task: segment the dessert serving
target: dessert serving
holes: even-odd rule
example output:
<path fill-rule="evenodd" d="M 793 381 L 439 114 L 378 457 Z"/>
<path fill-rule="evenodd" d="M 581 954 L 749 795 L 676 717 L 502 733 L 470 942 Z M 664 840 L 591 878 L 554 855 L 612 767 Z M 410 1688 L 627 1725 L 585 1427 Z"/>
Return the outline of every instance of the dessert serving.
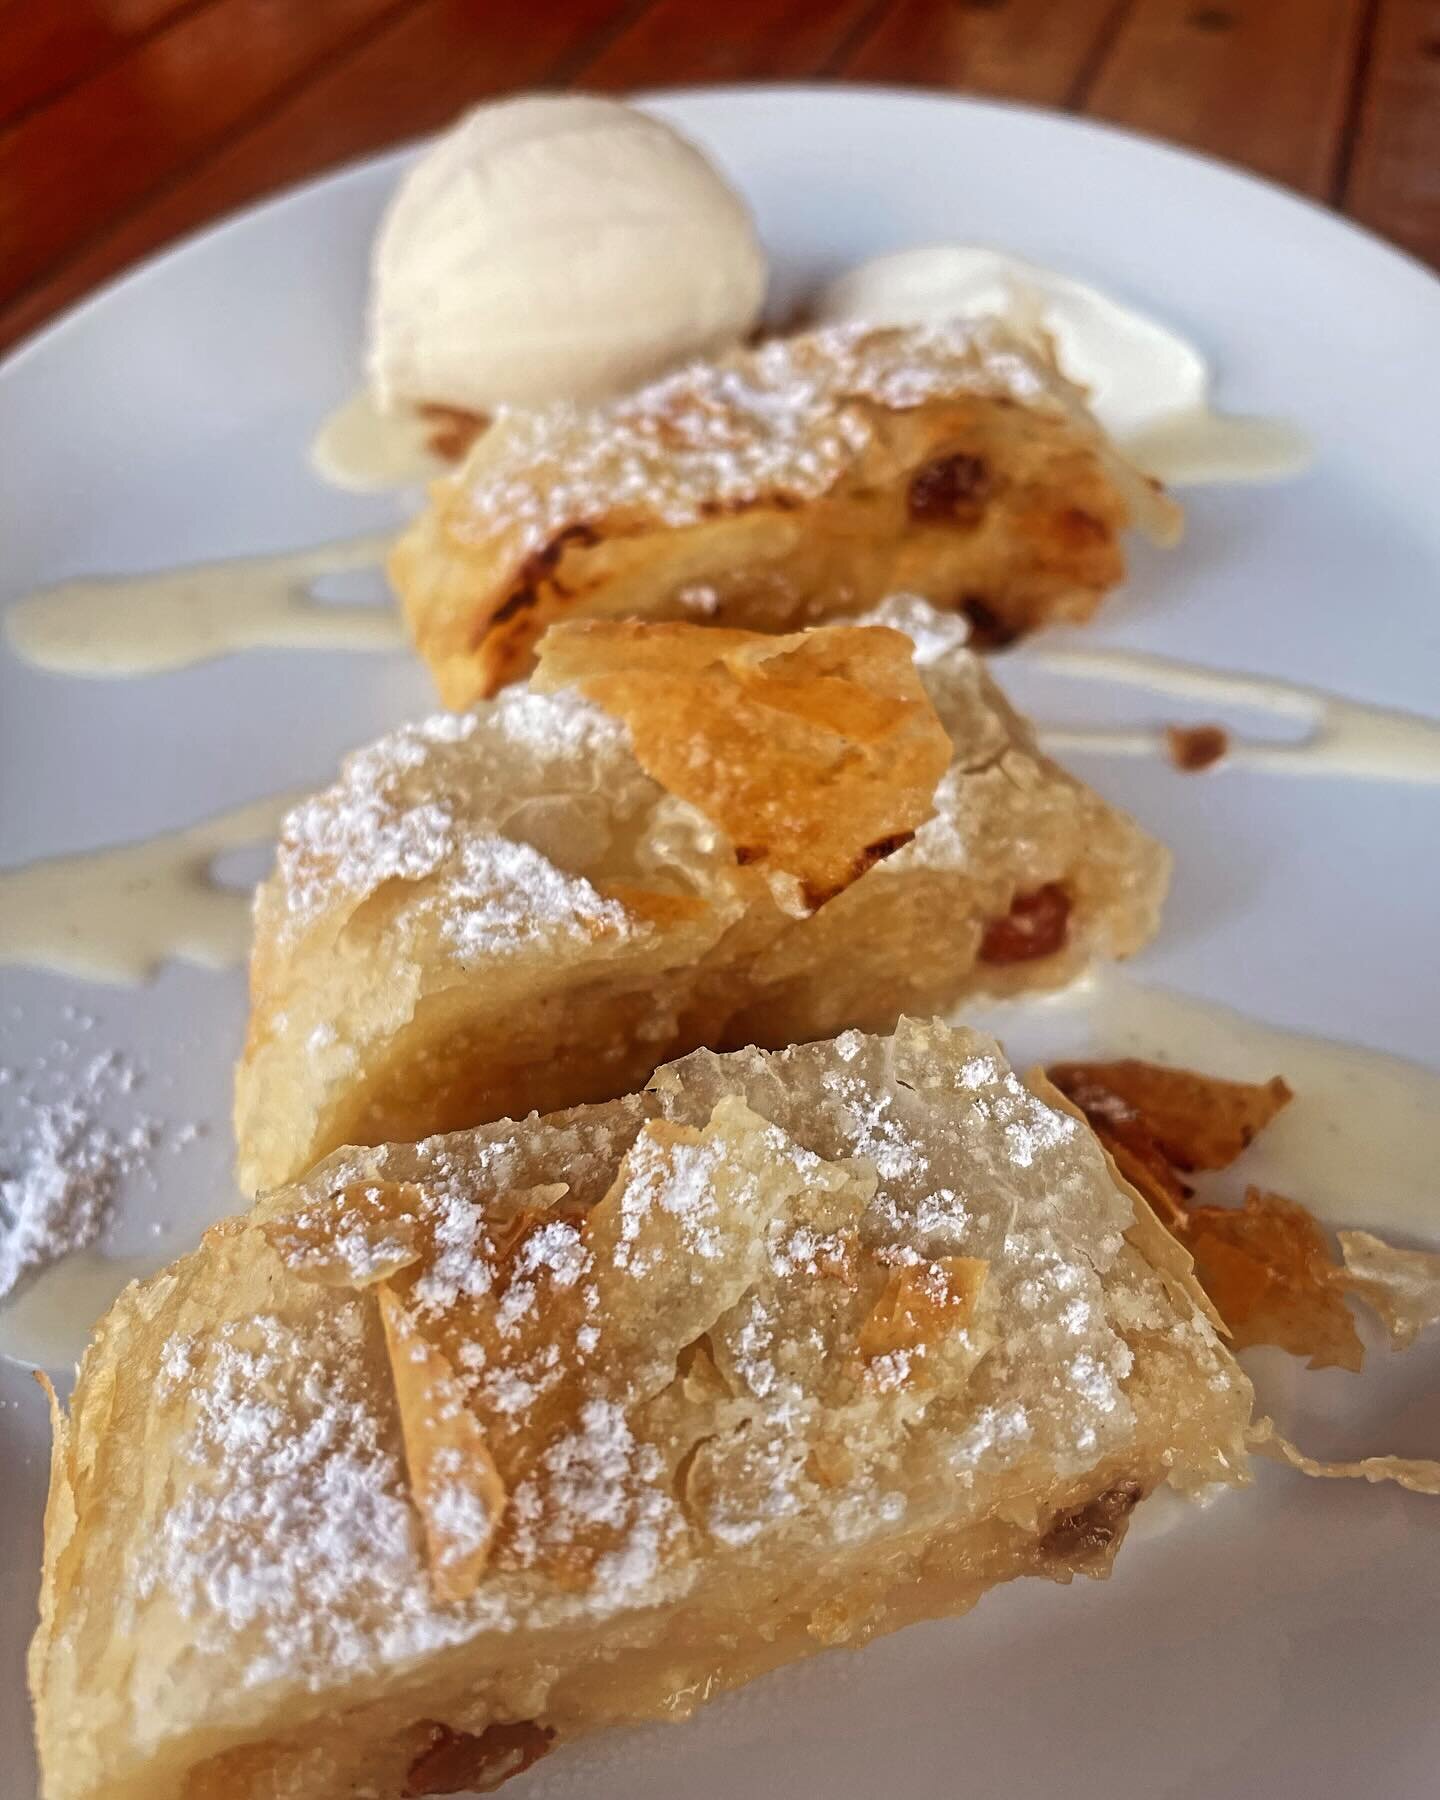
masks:
<path fill-rule="evenodd" d="M 1245 1481 L 1251 1386 L 1220 1343 L 1187 1261 L 1055 1091 L 1016 1079 L 990 1039 L 906 1019 L 891 1039 L 848 1035 L 774 1055 L 698 1053 L 659 1072 L 646 1092 L 607 1104 L 404 1146 L 338 1151 L 299 1185 L 210 1230 L 198 1251 L 123 1296 L 92 1342 L 57 1434 L 40 1629 L 30 1660 L 48 1800 L 335 1800 L 487 1790 L 560 1743 L 610 1723 L 673 1716 L 780 1663 L 973 1605 L 987 1588 L 1017 1576 L 1106 1572 L 1134 1509 L 1156 1488 Z"/>
<path fill-rule="evenodd" d="M 570 405 L 499 413 L 456 473 L 436 484 L 429 507 L 398 543 L 389 565 L 413 637 L 447 706 L 463 706 L 526 673 L 546 626 L 577 614 L 704 619 L 724 626 L 780 631 L 866 610 L 893 592 L 912 591 L 968 617 L 980 644 L 1004 644 L 1047 622 L 1085 620 L 1124 573 L 1120 533 L 1135 525 L 1164 543 L 1177 535 L 1179 510 L 1116 451 L 1086 412 L 1079 392 L 998 325 L 956 325 L 889 330 L 841 326 L 688 367 L 635 394 L 586 410 Z"/>
<path fill-rule="evenodd" d="M 698 1047 L 782 1046 L 852 1026 L 889 1030 L 903 1010 L 933 1012 L 972 992 L 1057 987 L 1095 958 L 1128 955 L 1155 931 L 1170 864 L 1164 849 L 1043 755 L 964 643 L 964 622 L 910 599 L 881 612 L 918 637 L 886 625 L 830 627 L 782 638 L 692 625 L 593 621 L 555 627 L 542 642 L 535 680 L 469 712 L 408 727 L 349 758 L 338 784 L 292 812 L 257 902 L 250 1025 L 237 1079 L 235 1116 L 241 1186 L 248 1193 L 292 1179 L 337 1145 L 417 1138 L 498 1117 L 616 1097 L 641 1085 L 660 1061 Z"/>
<path fill-rule="evenodd" d="M 33 722 L 38 858 L 0 866 L 0 963 L 18 967 L 38 1050 L 0 1060 L 0 1357 L 45 1369 L 53 1443 L 30 1677 L 44 1800 L 386 1800 L 491 1790 L 602 1727 L 675 1719 L 783 1664 L 952 1614 L 1017 1576 L 1105 1576 L 1137 1508 L 1155 1530 L 1250 1480 L 1252 1456 L 1389 1486 L 1387 1505 L 1440 1491 L 1415 1398 L 1388 1358 L 1440 1324 L 1440 1256 L 1415 1241 L 1432 1227 L 1440 1078 L 1395 1056 L 1264 1026 L 1219 1004 L 1236 978 L 1272 999 L 1294 962 L 1324 966 L 1363 1043 L 1421 1055 L 1336 943 L 1421 942 L 1423 878 L 1367 889 L 1375 844 L 1430 845 L 1419 790 L 1440 778 L 1440 723 L 1327 692 L 1311 591 L 1288 612 L 1253 511 L 1204 510 L 1184 560 L 1136 556 L 1134 594 L 1087 633 L 987 657 L 1041 627 L 1085 624 L 1124 578 L 1130 531 L 1168 547 L 1181 522 L 1159 479 L 1268 479 L 1303 466 L 1308 437 L 1231 401 L 1323 400 L 1227 326 L 1188 249 L 1101 256 L 1106 204 L 1055 210 L 992 245 L 980 176 L 948 185 L 942 214 L 914 170 L 1002 166 L 917 151 L 952 110 L 891 96 L 903 133 L 837 138 L 815 94 L 805 158 L 750 155 L 768 94 L 677 104 L 694 140 L 647 111 L 584 95 L 530 95 L 473 110 L 381 190 L 346 177 L 340 262 L 355 249 L 353 204 L 387 203 L 373 245 L 359 393 L 325 418 L 310 473 L 391 493 L 361 536 L 276 549 L 166 571 L 55 582 L 7 616 L 0 718 Z M 1261 1500 L 1065 1615 L 1084 1653 L 1013 1611 L 870 1658 L 838 1734 L 797 1685 L 776 1728 L 644 1737 L 566 1773 L 590 1794 L 769 1792 L 774 1742 L 795 1758 L 794 1793 L 947 1795 L 974 1776 L 1021 1794 L 1227 1785 L 1218 1763 L 1168 1744 L 1234 1717 L 1246 1782 L 1265 1745 L 1234 1704 L 1260 1653 L 1233 1654 L 1247 1614 L 1298 1660 L 1322 1624 L 1405 1668 L 1414 1556 Z M 285 441 L 232 400 L 186 425 L 223 435 L 227 529 L 252 428 L 298 517 L 312 499 Z M 1288 1440 L 1280 1353 L 1309 1361 L 1327 1398 L 1364 1372 L 1357 1429 Z M 1343 915 L 1330 921 L 1335 781 L 1397 788 L 1348 868 Z M 1 1365 L 0 1462 L 42 1480 L 44 1407 Z M 273 414 L 317 419 L 337 398 L 308 313 Z M 1156 937 L 1172 867 L 1151 821 L 1183 852 L 1175 926 L 1138 981 L 1117 965 Z M 97 1040 L 88 979 L 100 979 L 155 1062 Z M 232 1095 L 238 1193 L 222 1128 L 249 957 L 249 1012 Z M 0 1728 L 9 1768 L 22 1645 L 11 1628 Z M 1249 674 L 1214 666 L 1263 602 Z M 35 1581 L 35 1537 L 20 1530 L 0 1590 Z M 279 830 L 274 866 L 253 895 L 239 861 Z M 1146 1681 L 1183 1608 L 1188 1663 Z M 1071 239 L 1086 229 L 1071 273 L 1018 253 Z M 1331 550 L 1328 514 L 1303 536 L 1307 585 Z M 130 490 L 99 499 L 87 535 L 133 513 Z M 845 228 L 822 224 L 836 200 L 805 167 L 841 171 Z M 134 790 L 154 837 L 108 829 Z M 106 1308 L 67 1391 L 76 1322 Z M 1023 158 L 995 191 L 1028 219 Z M 1119 1695 L 1155 1739 L 1131 1757 Z M 1395 1453 L 1365 1454 L 1364 1424 L 1381 1417 Z M 428 674 L 449 711 L 413 719 Z M 1165 295 L 1206 349 L 1147 307 Z M 1256 1791 L 1308 1786 L 1256 1763 Z"/>

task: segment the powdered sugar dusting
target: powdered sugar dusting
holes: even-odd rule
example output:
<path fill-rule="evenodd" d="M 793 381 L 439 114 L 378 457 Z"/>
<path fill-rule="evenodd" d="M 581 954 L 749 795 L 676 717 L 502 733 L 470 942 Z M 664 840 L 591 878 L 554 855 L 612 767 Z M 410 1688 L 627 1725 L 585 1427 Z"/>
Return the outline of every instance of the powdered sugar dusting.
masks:
<path fill-rule="evenodd" d="M 605 1618 L 624 1608 L 653 1608 L 725 1573 L 719 1558 L 805 1557 L 835 1545 L 885 1546 L 895 1532 L 961 1524 L 981 1476 L 1035 1456 L 1040 1477 L 1079 1475 L 1134 1444 L 1126 1320 L 1185 1327 L 1183 1353 L 1222 1381 L 1224 1366 L 1202 1322 L 1179 1318 L 1162 1284 L 1115 1270 L 1130 1209 L 1085 1130 L 1020 1084 L 992 1043 L 974 1034 L 904 1020 L 892 1041 L 848 1032 L 839 1044 L 689 1058 L 665 1071 L 641 1101 L 578 1115 L 346 1155 L 321 1168 L 264 1230 L 304 1288 L 267 1287 L 266 1312 L 168 1342 L 159 1360 L 158 1405 L 182 1407 L 176 1480 L 136 1565 L 141 1600 L 163 1589 L 192 1625 L 195 1648 L 225 1653 L 251 1684 L 280 1674 L 320 1684 L 484 1630 Z M 375 1341 L 374 1300 L 334 1282 L 369 1278 L 379 1253 L 407 1257 L 402 1287 L 412 1325 L 455 1371 L 454 1404 L 471 1408 L 505 1493 L 498 1521 L 442 1460 L 429 1498 L 407 1484 L 395 1388 Z M 465 1600 L 437 1601 L 425 1562 L 432 1537 L 468 1552 L 495 1529 L 490 1560 Z M 966 1312 L 941 1330 L 934 1319 L 964 1293 Z M 940 1257 L 969 1259 L 965 1285 Z"/>
<path fill-rule="evenodd" d="M 349 1301 L 306 1329 L 266 1315 L 224 1325 L 207 1341 L 172 1339 L 162 1360 L 160 1399 L 190 1405 L 190 1422 L 178 1445 L 177 1497 L 163 1515 L 153 1543 L 141 1554 L 132 1592 L 141 1606 L 161 1587 L 198 1632 L 197 1649 L 236 1656 L 245 1686 L 304 1674 L 315 1686 L 462 1634 L 432 1603 L 397 1446 L 388 1441 L 365 1385 L 362 1308 Z"/>
<path fill-rule="evenodd" d="M 396 804 L 396 777 L 401 771 L 418 767 L 423 754 L 414 739 L 402 732 L 352 756 L 337 787 L 302 804 L 286 819 L 276 858 L 291 915 L 306 924 L 332 903 L 332 889 L 368 895 L 389 880 L 419 881 L 436 872 L 454 848 L 454 817 L 446 806 L 432 802 L 415 805 Z"/>
<path fill-rule="evenodd" d="M 854 624 L 885 626 L 901 631 L 912 640 L 915 660 L 917 667 L 928 668 L 954 657 L 966 655 L 970 634 L 970 623 L 964 614 L 954 610 L 942 611 L 920 595 L 896 594 L 886 598 L 868 612 L 855 618 Z"/>
<path fill-rule="evenodd" d="M 512 1541 L 512 1555 L 520 1567 L 532 1567 L 597 1532 L 614 1545 L 596 1557 L 593 1570 L 595 1606 L 605 1612 L 630 1602 L 654 1587 L 665 1547 L 683 1532 L 683 1520 L 672 1498 L 661 1484 L 664 1464 L 654 1446 L 636 1440 L 623 1407 L 613 1400 L 594 1398 L 581 1405 L 577 1428 L 558 1437 L 543 1453 L 541 1480 L 524 1482 L 512 1498 L 512 1515 L 519 1524 Z M 670 1592 L 683 1592 L 689 1577 L 671 1575 Z"/>
<path fill-rule="evenodd" d="M 487 707 L 486 718 L 505 742 L 522 745 L 546 761 L 589 759 L 616 754 L 628 745 L 628 732 L 623 723 L 570 689 L 544 695 L 517 685 L 504 689 Z"/>
<path fill-rule="evenodd" d="M 850 1074 L 847 1070 L 829 1070 L 821 1076 L 822 1086 L 833 1099 L 851 1134 L 853 1153 L 869 1160 L 884 1181 L 921 1178 L 928 1170 L 928 1160 L 918 1135 L 897 1116 L 892 1094 L 876 1089 L 865 1073 Z"/>
<path fill-rule="evenodd" d="M 864 403 L 906 410 L 959 391 L 1045 401 L 1056 385 L 1013 341 L 987 324 L 954 323 L 881 332 L 863 325 L 833 327 L 797 338 L 773 340 L 722 363 L 693 365 L 641 390 L 586 412 L 566 404 L 533 412 L 501 411 L 460 478 L 468 510 L 455 524 L 464 535 L 502 534 L 513 559 L 528 555 L 570 523 L 628 510 L 645 512 L 670 525 L 692 524 L 711 511 L 773 493 L 812 499 L 824 493 L 865 448 L 873 434 Z"/>
<path fill-rule="evenodd" d="M 136 1180 L 154 1182 L 153 1161 L 162 1148 L 185 1149 L 200 1133 L 196 1124 L 173 1126 L 137 1107 L 130 1098 L 144 1083 L 144 1067 L 133 1057 L 118 1050 L 101 1051 L 63 1040 L 29 1068 L 0 1070 L 4 1143 L 0 1151 L 0 1298 L 10 1292 L 23 1276 L 93 1242 L 101 1234 L 126 1183 Z M 82 1031 L 93 1029 L 95 1020 L 76 1018 Z"/>
<path fill-rule="evenodd" d="M 489 834 L 462 839 L 458 852 L 458 867 L 450 883 L 442 932 L 462 962 L 511 953 L 523 947 L 562 935 L 578 940 L 625 933 L 628 915 L 618 902 L 604 899 L 585 878 L 565 874 L 530 845 Z"/>
<path fill-rule="evenodd" d="M 645 1253 L 634 1249 L 651 1214 L 658 1209 L 680 1223 L 684 1249 L 698 1257 L 712 1259 L 720 1253 L 720 1239 L 714 1226 L 719 1212 L 714 1188 L 715 1172 L 726 1156 L 726 1145 L 721 1138 L 694 1144 L 664 1145 L 644 1133 L 633 1146 L 627 1162 L 628 1180 L 619 1197 L 620 1229 L 614 1264 L 638 1276 L 655 1266 L 662 1253 L 658 1245 Z"/>
<path fill-rule="evenodd" d="M 511 691 L 474 713 L 438 716 L 403 727 L 348 757 L 336 784 L 297 807 L 285 821 L 277 855 L 282 939 L 292 939 L 335 908 L 399 882 L 414 887 L 425 911 L 437 916 L 442 939 L 461 960 L 508 953 L 558 934 L 584 938 L 627 929 L 625 908 L 603 898 L 587 879 L 562 869 L 536 847 L 499 829 L 500 818 L 527 779 L 539 790 L 557 764 L 584 780 L 596 764 L 628 756 L 625 728 L 579 696 Z M 523 769 L 514 764 L 517 749 L 526 759 Z"/>

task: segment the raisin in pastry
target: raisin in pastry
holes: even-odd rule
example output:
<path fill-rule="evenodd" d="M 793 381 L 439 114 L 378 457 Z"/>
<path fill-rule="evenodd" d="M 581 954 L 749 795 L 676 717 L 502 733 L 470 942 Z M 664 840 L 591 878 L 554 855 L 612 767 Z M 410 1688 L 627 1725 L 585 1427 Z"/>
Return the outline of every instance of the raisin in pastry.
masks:
<path fill-rule="evenodd" d="M 539 637 L 554 620 L 582 615 L 687 618 L 777 633 L 869 608 L 891 592 L 912 591 L 969 616 L 982 648 L 1002 644 L 1048 622 L 1085 620 L 1124 573 L 1121 534 L 1133 524 L 1161 542 L 1176 535 L 1179 510 L 1119 454 L 1056 370 L 991 323 L 898 329 L 835 327 L 690 367 L 639 392 L 585 411 L 572 406 L 499 414 L 458 472 L 437 484 L 427 510 L 396 546 L 390 569 L 413 635 L 447 705 L 463 706 L 528 673 Z"/>

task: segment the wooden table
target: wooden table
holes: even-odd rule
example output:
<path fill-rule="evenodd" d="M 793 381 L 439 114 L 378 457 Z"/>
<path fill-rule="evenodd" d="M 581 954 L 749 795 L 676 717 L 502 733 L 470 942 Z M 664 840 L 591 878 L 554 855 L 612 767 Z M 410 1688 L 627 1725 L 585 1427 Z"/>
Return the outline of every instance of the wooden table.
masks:
<path fill-rule="evenodd" d="M 1036 103 L 1122 123 L 1234 161 L 1337 207 L 1431 263 L 1440 265 L 1440 0 L 326 0 L 0 0 L 0 346 L 19 339 L 147 253 L 233 208 L 348 159 L 441 126 L 470 102 L 518 88 L 573 85 L 612 92 L 665 84 L 818 78 L 927 85 Z"/>

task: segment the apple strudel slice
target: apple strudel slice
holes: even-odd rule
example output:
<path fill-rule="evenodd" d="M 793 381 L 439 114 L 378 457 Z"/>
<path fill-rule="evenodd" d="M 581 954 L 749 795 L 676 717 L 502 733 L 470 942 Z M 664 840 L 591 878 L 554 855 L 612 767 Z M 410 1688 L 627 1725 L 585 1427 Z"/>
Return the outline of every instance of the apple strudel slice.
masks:
<path fill-rule="evenodd" d="M 554 620 L 581 615 L 708 619 L 725 626 L 780 632 L 868 609 L 889 593 L 911 590 L 968 615 L 982 644 L 1001 645 L 1046 622 L 1086 619 L 1125 571 L 1120 536 L 1131 525 L 1166 543 L 1178 533 L 1179 511 L 1111 445 L 1059 372 L 991 323 L 898 329 L 835 327 L 688 368 L 634 394 L 596 408 L 500 413 L 457 472 L 436 484 L 428 510 L 399 541 L 389 566 L 415 642 L 448 706 L 463 706 L 528 673 L 539 638 Z"/>
<path fill-rule="evenodd" d="M 1127 955 L 1153 934 L 1168 873 L 1167 852 L 1043 755 L 963 644 L 964 622 L 909 602 L 889 614 L 923 632 L 919 667 L 908 636 L 889 626 L 845 626 L 780 637 L 674 624 L 592 621 L 556 627 L 545 640 L 535 686 L 396 733 L 349 758 L 338 784 L 292 813 L 256 907 L 249 1032 L 237 1076 L 235 1114 L 241 1184 L 249 1193 L 293 1179 L 337 1145 L 408 1140 L 501 1117 L 613 1098 L 641 1087 L 659 1063 L 697 1047 L 779 1046 L 855 1026 L 888 1031 L 902 1011 L 937 1012 L 967 992 L 1060 985 L 1094 957 Z"/>
<path fill-rule="evenodd" d="M 1251 1387 L 1218 1340 L 1186 1259 L 1055 1090 L 1022 1083 L 978 1033 L 904 1020 L 891 1040 L 854 1034 L 781 1052 L 698 1053 L 660 1070 L 646 1092 L 602 1105 L 407 1145 L 337 1152 L 305 1180 L 208 1232 L 197 1252 L 121 1296 L 86 1352 L 67 1419 L 58 1409 L 39 1631 L 30 1655 L 46 1800 L 372 1800 L 490 1788 L 556 1746 L 612 1723 L 683 1716 L 704 1698 L 827 1646 L 856 1646 L 918 1618 L 966 1611 L 988 1587 L 1015 1577 L 1107 1573 L 1130 1514 L 1157 1487 L 1244 1481 Z"/>

